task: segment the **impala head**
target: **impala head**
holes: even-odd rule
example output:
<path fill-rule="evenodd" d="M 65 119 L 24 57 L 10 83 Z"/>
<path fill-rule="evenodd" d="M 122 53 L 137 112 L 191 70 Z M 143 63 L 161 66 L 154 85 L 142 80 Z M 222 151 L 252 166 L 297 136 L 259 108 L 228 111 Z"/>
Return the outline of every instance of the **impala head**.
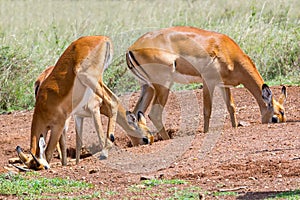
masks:
<path fill-rule="evenodd" d="M 20 146 L 18 146 L 17 145 L 16 150 L 21 161 L 25 164 L 27 168 L 35 170 L 49 169 L 50 167 L 50 166 L 46 160 L 45 153 L 46 145 L 45 141 L 43 137 L 40 137 L 39 142 L 39 153 L 38 157 L 37 157 L 31 153 L 31 156 L 29 157 L 23 153 L 23 152 Z"/>
<path fill-rule="evenodd" d="M 131 140 L 133 146 L 141 145 L 146 144 L 152 144 L 154 140 L 154 138 L 146 124 L 146 120 L 143 113 L 142 112 L 138 112 L 137 117 L 132 113 L 129 111 L 126 112 L 127 120 L 127 121 L 130 126 L 132 130 L 132 135 L 131 133 L 127 133 Z"/>
<path fill-rule="evenodd" d="M 267 111 L 262 117 L 262 122 L 265 123 L 274 122 L 272 123 L 286 122 L 285 110 L 284 109 L 283 105 L 286 99 L 286 88 L 284 85 L 282 88 L 281 93 L 279 97 L 278 101 L 274 100 L 272 93 L 269 87 L 265 84 L 263 84 L 262 87 L 262 97 L 265 102 L 267 105 Z"/>

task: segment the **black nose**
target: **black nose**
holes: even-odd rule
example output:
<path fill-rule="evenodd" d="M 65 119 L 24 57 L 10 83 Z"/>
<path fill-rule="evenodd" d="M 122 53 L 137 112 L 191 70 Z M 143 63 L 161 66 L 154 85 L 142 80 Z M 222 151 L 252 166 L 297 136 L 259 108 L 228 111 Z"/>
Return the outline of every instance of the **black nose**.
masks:
<path fill-rule="evenodd" d="M 273 116 L 272 119 L 272 123 L 278 123 L 278 117 Z"/>
<path fill-rule="evenodd" d="M 16 149 L 16 150 L 19 154 L 22 150 L 20 146 L 17 146 Z"/>
<path fill-rule="evenodd" d="M 50 168 L 48 166 L 44 166 L 44 169 L 47 170 Z"/>
<path fill-rule="evenodd" d="M 144 144 L 149 144 L 149 142 L 148 138 L 144 137 L 143 140 Z"/>

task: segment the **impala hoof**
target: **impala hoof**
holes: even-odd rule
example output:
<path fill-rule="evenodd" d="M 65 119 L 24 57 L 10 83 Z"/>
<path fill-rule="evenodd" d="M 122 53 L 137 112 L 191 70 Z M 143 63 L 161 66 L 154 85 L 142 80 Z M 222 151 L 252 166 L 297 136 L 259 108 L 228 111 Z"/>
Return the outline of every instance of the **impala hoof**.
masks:
<path fill-rule="evenodd" d="M 100 160 L 104 160 L 108 158 L 108 150 L 102 150 L 99 157 Z"/>
<path fill-rule="evenodd" d="M 114 142 L 115 140 L 115 138 L 113 134 L 110 134 L 109 139 L 110 137 L 111 142 Z"/>

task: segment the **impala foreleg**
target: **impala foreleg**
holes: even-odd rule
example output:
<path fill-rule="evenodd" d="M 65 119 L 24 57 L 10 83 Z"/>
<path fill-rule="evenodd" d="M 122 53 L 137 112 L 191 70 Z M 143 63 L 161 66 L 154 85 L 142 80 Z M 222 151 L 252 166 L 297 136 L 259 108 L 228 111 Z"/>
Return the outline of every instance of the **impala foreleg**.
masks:
<path fill-rule="evenodd" d="M 118 110 L 118 99 L 106 85 L 101 83 L 102 85 L 101 84 L 103 91 L 104 94 L 102 98 L 104 104 L 108 107 L 109 107 L 110 113 L 107 130 L 107 137 L 112 141 L 110 142 L 114 142 L 115 139 L 114 134 L 116 125 Z"/>
<path fill-rule="evenodd" d="M 237 122 L 236 115 L 236 111 L 235 107 L 234 100 L 231 93 L 230 88 L 226 87 L 222 88 L 221 89 L 222 93 L 224 101 L 225 101 L 228 112 L 229 112 L 232 125 L 232 127 L 237 127 L 238 123 Z"/>
<path fill-rule="evenodd" d="M 100 157 L 101 161 L 102 159 L 106 159 L 108 156 L 108 152 L 111 148 L 113 144 L 112 143 L 107 137 L 105 133 L 104 135 L 101 119 L 100 110 L 99 108 L 101 107 L 95 107 L 92 112 L 92 116 L 94 123 L 96 131 L 97 132 L 100 143 L 101 150 Z"/>
<path fill-rule="evenodd" d="M 58 150 L 62 165 L 65 166 L 67 165 L 67 155 L 66 140 L 66 133 L 65 128 L 59 140 L 59 145 L 56 145 Z"/>
<path fill-rule="evenodd" d="M 82 140 L 83 124 L 83 117 L 78 116 L 74 116 L 75 122 L 76 139 L 76 164 L 78 164 L 80 159 L 81 150 L 82 146 Z"/>
<path fill-rule="evenodd" d="M 52 159 L 54 150 L 58 143 L 64 130 L 64 124 L 56 124 L 56 126 L 52 127 L 51 130 L 50 138 L 49 139 L 46 150 L 46 159 L 49 164 L 51 160 Z"/>

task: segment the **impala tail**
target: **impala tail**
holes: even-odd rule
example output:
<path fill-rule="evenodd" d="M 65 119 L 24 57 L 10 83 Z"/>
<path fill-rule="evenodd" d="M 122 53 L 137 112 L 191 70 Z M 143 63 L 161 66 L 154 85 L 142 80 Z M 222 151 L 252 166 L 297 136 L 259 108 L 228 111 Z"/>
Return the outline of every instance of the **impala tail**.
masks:
<path fill-rule="evenodd" d="M 132 51 L 128 51 L 126 54 L 126 59 L 127 65 L 128 67 L 135 76 L 141 81 L 149 85 L 151 85 L 151 83 L 150 83 L 148 78 L 146 78 L 147 74 L 145 71 L 143 71 L 145 75 L 142 75 L 137 68 L 138 67 L 142 70 L 144 69 L 140 67 L 140 65 L 134 56 Z"/>

